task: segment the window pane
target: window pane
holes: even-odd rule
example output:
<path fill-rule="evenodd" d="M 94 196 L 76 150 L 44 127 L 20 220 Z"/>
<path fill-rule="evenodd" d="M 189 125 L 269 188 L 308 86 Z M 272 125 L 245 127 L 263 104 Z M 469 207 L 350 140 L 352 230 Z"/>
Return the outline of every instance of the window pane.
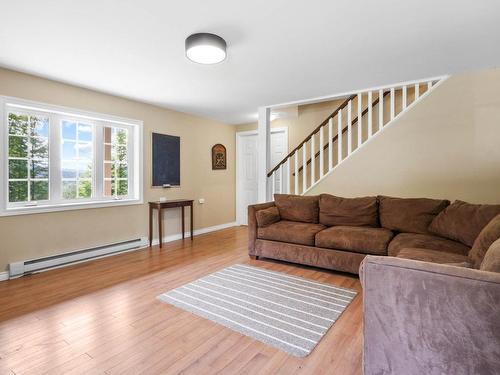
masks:
<path fill-rule="evenodd" d="M 17 115 L 13 113 L 9 113 L 9 134 L 16 135 L 28 135 L 28 116 L 26 115 Z"/>
<path fill-rule="evenodd" d="M 62 138 L 66 140 L 76 140 L 76 131 L 77 127 L 76 123 L 66 121 L 62 121 Z"/>
<path fill-rule="evenodd" d="M 48 192 L 49 188 L 49 184 L 48 181 L 32 181 L 31 184 L 31 200 L 37 201 L 40 200 L 48 200 L 49 196 Z"/>
<path fill-rule="evenodd" d="M 44 179 L 49 177 L 49 167 L 47 162 L 45 161 L 32 161 L 31 164 L 31 178 L 40 179 Z"/>
<path fill-rule="evenodd" d="M 112 138 L 111 133 L 112 135 L 112 128 L 110 127 L 104 127 L 104 143 L 110 143 L 112 142 Z"/>
<path fill-rule="evenodd" d="M 104 183 L 104 196 L 114 196 L 115 186 L 114 180 L 105 180 Z"/>
<path fill-rule="evenodd" d="M 128 195 L 128 181 L 126 180 L 118 180 L 117 183 L 118 183 L 117 194 L 119 196 L 123 196 Z"/>
<path fill-rule="evenodd" d="M 90 198 L 92 195 L 92 184 L 90 180 L 81 180 L 80 182 L 79 180 L 78 190 L 78 194 L 79 198 Z"/>
<path fill-rule="evenodd" d="M 80 162 L 78 165 L 78 177 L 81 178 L 92 178 L 92 163 L 90 162 Z"/>
<path fill-rule="evenodd" d="M 9 160 L 9 179 L 27 179 L 28 177 L 28 161 L 26 160 Z"/>
<path fill-rule="evenodd" d="M 78 124 L 78 140 L 81 141 L 91 142 L 92 140 L 92 129 L 91 125 L 83 124 Z"/>
<path fill-rule="evenodd" d="M 92 144 L 90 143 L 78 143 L 79 154 L 79 158 L 82 159 L 92 159 Z"/>
<path fill-rule="evenodd" d="M 119 145 L 126 145 L 127 143 L 127 130 L 125 129 L 117 129 L 116 134 L 116 144 Z"/>
<path fill-rule="evenodd" d="M 112 159 L 112 146 L 110 145 L 105 145 L 104 148 L 104 160 L 111 161 Z"/>
<path fill-rule="evenodd" d="M 77 176 L 77 163 L 75 162 L 63 162 L 62 165 L 62 177 L 65 178 L 75 179 Z"/>
<path fill-rule="evenodd" d="M 64 199 L 76 199 L 77 194 L 76 193 L 76 181 L 63 181 L 62 184 L 62 195 Z"/>
<path fill-rule="evenodd" d="M 116 177 L 119 178 L 128 178 L 128 166 L 125 164 L 117 164 L 116 169 Z"/>
<path fill-rule="evenodd" d="M 28 182 L 26 181 L 10 181 L 9 184 L 9 202 L 24 202 L 28 200 Z"/>
<path fill-rule="evenodd" d="M 45 117 L 36 116 L 32 116 L 30 117 L 31 129 L 31 135 L 33 136 L 44 137 L 48 137 L 49 129 L 49 119 Z"/>
<path fill-rule="evenodd" d="M 127 150 L 126 146 L 116 146 L 116 160 L 122 162 L 127 161 Z"/>
<path fill-rule="evenodd" d="M 32 158 L 41 159 L 47 159 L 49 155 L 48 150 L 48 143 L 46 139 L 40 138 L 31 138 L 31 156 Z"/>
<path fill-rule="evenodd" d="M 109 179 L 113 177 L 112 172 L 114 168 L 114 164 L 110 163 L 105 163 L 104 166 L 104 177 L 105 179 Z"/>
<path fill-rule="evenodd" d="M 9 139 L 9 156 L 12 157 L 27 157 L 28 155 L 28 138 L 15 136 L 10 136 Z"/>
<path fill-rule="evenodd" d="M 76 144 L 77 143 L 73 142 L 64 141 L 62 149 L 62 159 L 67 160 L 76 159 Z"/>

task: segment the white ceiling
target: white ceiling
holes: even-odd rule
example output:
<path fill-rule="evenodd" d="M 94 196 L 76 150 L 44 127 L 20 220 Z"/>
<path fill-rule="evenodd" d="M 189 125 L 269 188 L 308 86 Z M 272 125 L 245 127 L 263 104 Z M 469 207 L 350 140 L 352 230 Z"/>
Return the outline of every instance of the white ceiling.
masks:
<path fill-rule="evenodd" d="M 282 0 L 87 0 L 83 1 L 47 0 L 0 0 L 0 65 L 6 67 L 69 83 L 231 123 L 241 123 L 255 120 L 257 107 L 343 92 L 397 82 L 496 66 L 500 65 L 500 0 L 378 0 L 304 0 L 300 1 Z M 213 32 L 225 38 L 228 44 L 228 59 L 221 64 L 209 66 L 198 65 L 187 60 L 184 55 L 184 39 L 193 32 Z"/>

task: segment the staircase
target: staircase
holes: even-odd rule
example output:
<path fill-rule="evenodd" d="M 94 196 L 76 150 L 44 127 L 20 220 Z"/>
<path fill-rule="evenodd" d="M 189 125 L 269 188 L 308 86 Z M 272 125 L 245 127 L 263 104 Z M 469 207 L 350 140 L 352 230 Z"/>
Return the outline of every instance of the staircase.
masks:
<path fill-rule="evenodd" d="M 327 176 L 334 172 L 336 168 L 353 154 L 359 150 L 374 137 L 382 134 L 385 128 L 402 116 L 413 107 L 443 81 L 447 77 L 441 77 L 433 79 L 374 89 L 358 92 L 348 96 L 336 110 L 318 126 L 313 131 L 267 174 L 270 193 L 285 193 L 303 195 Z"/>

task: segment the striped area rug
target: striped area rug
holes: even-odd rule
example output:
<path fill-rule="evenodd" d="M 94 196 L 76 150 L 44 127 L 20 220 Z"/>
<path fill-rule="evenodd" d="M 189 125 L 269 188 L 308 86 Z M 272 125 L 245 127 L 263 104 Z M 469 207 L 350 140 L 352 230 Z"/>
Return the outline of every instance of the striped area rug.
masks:
<path fill-rule="evenodd" d="M 303 357 L 309 354 L 357 294 L 355 291 L 309 280 L 303 278 L 250 266 L 237 264 L 170 291 L 157 297 L 162 301 L 173 305 L 220 324 L 296 356 Z"/>

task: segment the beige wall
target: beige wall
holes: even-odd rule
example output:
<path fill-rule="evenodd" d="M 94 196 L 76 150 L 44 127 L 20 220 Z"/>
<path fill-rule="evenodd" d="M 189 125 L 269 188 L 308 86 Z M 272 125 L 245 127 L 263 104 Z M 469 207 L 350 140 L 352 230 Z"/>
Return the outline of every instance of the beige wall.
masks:
<path fill-rule="evenodd" d="M 382 194 L 406 197 L 429 197 L 457 199 L 480 203 L 500 203 L 500 69 L 451 77 L 420 103 L 364 146 L 362 150 L 354 154 L 341 165 L 329 176 L 308 193 L 315 194 L 325 192 L 348 197 Z"/>
<path fill-rule="evenodd" d="M 344 100 L 329 101 L 299 106 L 297 118 L 281 119 L 277 119 L 271 122 L 271 127 L 288 127 L 289 139 L 289 151 L 293 150 L 307 136 L 335 110 Z M 257 123 L 250 123 L 236 126 L 236 131 L 240 131 L 257 130 Z"/>
<path fill-rule="evenodd" d="M 5 95 L 141 120 L 144 122 L 144 198 L 145 202 L 164 196 L 170 199 L 181 198 L 205 198 L 206 204 L 194 204 L 195 228 L 203 228 L 235 221 L 235 127 L 218 122 L 96 92 L 0 68 L 0 95 Z M 50 255 L 57 253 L 120 241 L 147 235 L 148 225 L 147 204 L 130 206 L 69 211 L 52 213 L 0 217 L 0 272 L 10 262 Z M 168 190 L 151 188 L 151 159 L 150 138 L 153 131 L 181 137 L 181 187 Z M 225 144 L 228 154 L 228 169 L 216 171 L 211 170 L 211 147 L 217 143 Z M 166 235 L 180 233 L 179 211 L 168 211 L 165 216 Z"/>

